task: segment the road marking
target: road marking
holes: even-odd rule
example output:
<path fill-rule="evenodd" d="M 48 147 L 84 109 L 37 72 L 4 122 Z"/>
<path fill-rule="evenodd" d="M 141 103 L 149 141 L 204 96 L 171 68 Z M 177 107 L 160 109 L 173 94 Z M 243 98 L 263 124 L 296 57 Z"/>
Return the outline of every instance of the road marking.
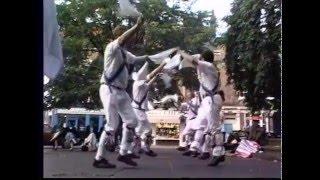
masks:
<path fill-rule="evenodd" d="M 170 160 L 166 161 L 168 162 L 171 172 L 172 174 L 173 172 L 173 168 L 172 164 Z"/>

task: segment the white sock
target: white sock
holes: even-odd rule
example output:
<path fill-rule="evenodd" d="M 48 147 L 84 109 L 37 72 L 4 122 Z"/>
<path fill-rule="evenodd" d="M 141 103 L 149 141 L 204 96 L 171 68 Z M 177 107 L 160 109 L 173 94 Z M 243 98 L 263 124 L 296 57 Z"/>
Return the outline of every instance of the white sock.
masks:
<path fill-rule="evenodd" d="M 147 144 L 143 141 L 141 143 L 141 147 L 143 150 L 148 152 L 149 150 L 150 152 L 150 149 Z"/>
<path fill-rule="evenodd" d="M 103 131 L 100 138 L 97 151 L 95 158 L 95 159 L 99 161 L 100 160 L 103 158 L 106 150 L 105 147 L 105 143 L 107 139 L 107 136 L 105 131 Z"/>
<path fill-rule="evenodd" d="M 120 149 L 119 153 L 122 157 L 123 156 L 127 154 L 125 150 L 121 149 Z"/>

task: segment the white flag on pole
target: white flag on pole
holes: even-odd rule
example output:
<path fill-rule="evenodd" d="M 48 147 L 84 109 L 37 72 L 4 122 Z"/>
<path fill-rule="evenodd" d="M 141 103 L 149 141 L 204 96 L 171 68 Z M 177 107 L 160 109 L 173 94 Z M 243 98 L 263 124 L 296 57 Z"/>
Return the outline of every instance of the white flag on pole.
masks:
<path fill-rule="evenodd" d="M 44 14 L 43 23 L 43 47 L 44 51 L 43 68 L 44 75 L 45 75 L 50 79 L 54 79 L 63 65 L 62 45 L 61 44 L 59 33 L 59 28 L 56 16 L 57 14 L 56 7 L 53 0 L 44 0 L 43 3 L 43 16 Z"/>

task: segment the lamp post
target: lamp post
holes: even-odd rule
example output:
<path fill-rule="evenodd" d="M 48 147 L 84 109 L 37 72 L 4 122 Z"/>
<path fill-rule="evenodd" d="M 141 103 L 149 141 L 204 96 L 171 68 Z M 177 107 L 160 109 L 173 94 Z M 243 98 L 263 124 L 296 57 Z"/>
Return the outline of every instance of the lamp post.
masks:
<path fill-rule="evenodd" d="M 273 110 L 274 104 L 273 105 L 273 100 L 276 98 L 270 96 L 266 97 L 266 99 L 267 105 L 268 103 L 271 107 L 267 110 L 266 119 L 266 132 L 270 133 L 271 131 L 272 128 L 273 130 L 273 126 L 272 124 L 273 122 L 270 115 L 272 110 Z"/>

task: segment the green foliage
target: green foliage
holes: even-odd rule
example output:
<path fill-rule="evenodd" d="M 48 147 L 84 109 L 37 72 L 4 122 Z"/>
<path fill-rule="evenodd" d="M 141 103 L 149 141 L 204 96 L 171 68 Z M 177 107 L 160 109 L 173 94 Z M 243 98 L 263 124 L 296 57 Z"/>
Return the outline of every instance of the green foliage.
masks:
<path fill-rule="evenodd" d="M 235 85 L 236 90 L 245 92 L 246 104 L 250 107 L 252 111 L 258 110 L 264 108 L 270 108 L 270 104 L 266 102 L 265 98 L 269 96 L 275 97 L 274 104 L 275 109 L 280 108 L 281 86 L 280 70 L 281 58 L 281 10 L 281 1 L 277 0 L 235 0 L 232 5 L 231 15 L 225 18 L 225 20 L 230 26 L 227 33 L 225 34 L 224 41 L 226 45 L 226 60 L 227 73 L 229 76 L 229 82 L 232 80 Z"/>

